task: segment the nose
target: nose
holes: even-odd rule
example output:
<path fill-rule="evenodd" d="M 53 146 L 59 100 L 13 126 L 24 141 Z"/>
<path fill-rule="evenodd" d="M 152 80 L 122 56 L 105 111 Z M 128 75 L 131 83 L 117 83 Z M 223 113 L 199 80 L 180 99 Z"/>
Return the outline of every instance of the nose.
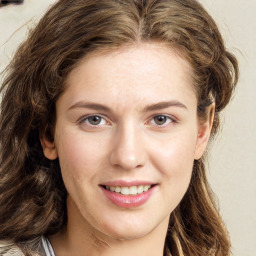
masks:
<path fill-rule="evenodd" d="M 139 128 L 132 124 L 124 125 L 118 129 L 115 135 L 115 139 L 113 145 L 113 149 L 110 156 L 110 160 L 111 164 L 117 167 L 121 168 L 125 170 L 132 170 L 136 168 L 140 168 L 144 166 L 146 161 L 146 152 L 142 141 L 142 137 L 140 133 Z"/>

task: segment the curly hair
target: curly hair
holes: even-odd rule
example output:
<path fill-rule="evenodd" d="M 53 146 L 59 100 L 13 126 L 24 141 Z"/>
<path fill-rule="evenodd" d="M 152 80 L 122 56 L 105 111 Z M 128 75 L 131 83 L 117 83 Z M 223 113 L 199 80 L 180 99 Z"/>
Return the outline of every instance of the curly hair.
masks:
<path fill-rule="evenodd" d="M 214 100 L 216 109 L 211 136 L 215 135 L 219 126 L 219 114 L 231 99 L 238 77 L 238 65 L 235 56 L 227 50 L 216 24 L 200 3 L 195 0 L 61 0 L 52 6 L 32 31 L 26 41 L 20 46 L 6 71 L 5 79 L 1 88 L 2 98 L 0 120 L 0 239 L 10 241 L 19 246 L 25 255 L 33 255 L 40 236 L 55 234 L 65 227 L 67 219 L 66 214 L 66 190 L 62 180 L 58 159 L 51 162 L 44 156 L 39 139 L 45 132 L 51 137 L 55 122 L 55 103 L 64 90 L 67 76 L 86 55 L 94 51 L 114 50 L 125 45 L 133 45 L 139 42 L 162 42 L 181 53 L 192 67 L 194 83 L 198 100 L 198 117 L 205 118 L 207 108 Z M 190 186 L 181 202 L 171 214 L 165 245 L 165 255 L 171 252 L 173 256 L 211 255 L 221 256 L 230 254 L 230 244 L 228 234 L 218 212 L 215 200 L 206 178 L 205 157 L 195 161 Z"/>

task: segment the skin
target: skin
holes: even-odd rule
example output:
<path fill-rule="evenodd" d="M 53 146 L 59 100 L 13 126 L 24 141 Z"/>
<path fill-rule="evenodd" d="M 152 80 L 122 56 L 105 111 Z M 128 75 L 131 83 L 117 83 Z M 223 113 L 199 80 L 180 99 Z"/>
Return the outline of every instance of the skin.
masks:
<path fill-rule="evenodd" d="M 59 158 L 63 179 L 68 192 L 67 204 L 68 216 L 67 229 L 49 238 L 57 255 L 125 255 L 151 256 L 163 255 L 164 243 L 170 214 L 180 202 L 188 187 L 191 178 L 193 161 L 201 157 L 208 142 L 212 123 L 212 116 L 204 122 L 199 122 L 197 115 L 197 99 L 193 84 L 190 67 L 186 60 L 166 46 L 155 43 L 141 43 L 135 46 L 124 47 L 113 52 L 100 53 L 87 56 L 68 76 L 67 88 L 57 101 L 56 106 L 57 118 L 53 142 L 45 135 L 41 140 L 45 156 L 51 159 Z M 99 185 L 116 180 L 133 181 L 146 181 L 156 184 L 149 200 L 139 207 L 124 208 L 115 205 L 105 196 Z M 91 124 L 88 116 L 99 116 L 99 125 Z M 102 109 L 99 104 L 109 109 Z M 94 106 L 87 106 L 93 102 Z"/>

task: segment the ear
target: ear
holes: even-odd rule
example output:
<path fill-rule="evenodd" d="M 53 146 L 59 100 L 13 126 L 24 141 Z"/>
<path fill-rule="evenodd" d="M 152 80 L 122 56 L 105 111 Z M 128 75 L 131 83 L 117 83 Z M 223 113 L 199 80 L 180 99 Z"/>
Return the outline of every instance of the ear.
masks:
<path fill-rule="evenodd" d="M 206 148 L 209 140 L 213 123 L 215 110 L 215 103 L 212 103 L 207 109 L 207 119 L 203 121 L 200 121 L 199 119 L 198 130 L 196 147 L 194 157 L 195 161 L 196 160 L 200 159 L 205 151 Z"/>
<path fill-rule="evenodd" d="M 45 157 L 49 159 L 50 160 L 54 160 L 58 157 L 57 150 L 55 146 L 54 140 L 46 131 L 40 139 L 41 144 Z"/>

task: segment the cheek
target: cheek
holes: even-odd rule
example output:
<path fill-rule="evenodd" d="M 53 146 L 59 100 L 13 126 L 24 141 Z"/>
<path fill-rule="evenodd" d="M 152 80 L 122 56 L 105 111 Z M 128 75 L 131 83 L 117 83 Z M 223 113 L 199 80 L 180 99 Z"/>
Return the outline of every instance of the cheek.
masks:
<path fill-rule="evenodd" d="M 194 160 L 194 155 L 196 143 L 196 132 L 191 132 L 189 133 L 181 133 L 171 137 L 160 144 L 157 150 L 152 151 L 151 154 L 153 161 L 152 161 L 154 165 L 161 173 L 172 186 L 176 186 L 175 184 L 185 183 L 189 183 L 192 171 Z"/>
<path fill-rule="evenodd" d="M 162 144 L 161 150 L 156 151 L 154 154 L 154 160 L 153 162 L 155 166 L 161 173 L 162 179 L 161 185 L 162 197 L 166 199 L 163 203 L 163 208 L 166 208 L 168 213 L 170 213 L 175 209 L 182 199 L 188 188 L 191 178 L 193 168 L 194 158 L 194 152 L 196 140 L 195 141 L 194 136 L 182 136 L 184 137 L 171 138 L 173 139 Z"/>
<path fill-rule="evenodd" d="M 104 158 L 104 152 L 102 142 L 97 140 L 92 141 L 77 133 L 67 132 L 66 133 L 62 133 L 58 140 L 57 146 L 59 161 L 64 181 L 65 179 L 69 184 L 71 180 L 72 181 L 78 183 L 84 183 L 91 179 L 95 176 L 97 171 L 100 167 Z M 86 173 L 87 179 L 84 179 Z"/>

